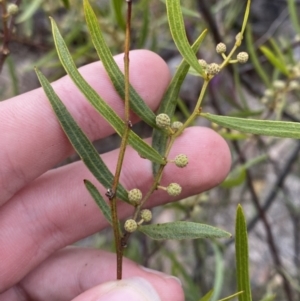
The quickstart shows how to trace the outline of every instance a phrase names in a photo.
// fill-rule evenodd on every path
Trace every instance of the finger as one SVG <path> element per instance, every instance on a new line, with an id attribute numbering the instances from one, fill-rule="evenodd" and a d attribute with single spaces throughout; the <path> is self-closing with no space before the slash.
<path id="1" fill-rule="evenodd" d="M 116 255 L 99 250 L 76 248 L 73 247 L 64 249 L 54 254 L 28 275 L 19 283 L 0 296 L 0 301 L 10 300 L 11 301 L 23 300 L 50 301 L 55 300 L 57 301 L 70 300 L 85 292 L 82 296 L 78 297 L 78 300 L 92 300 L 92 295 L 96 294 L 98 298 L 104 294 L 105 283 L 116 279 Z M 123 260 L 123 279 L 132 279 L 132 277 L 143 279 L 152 287 L 152 294 L 160 297 L 160 300 L 183 300 L 183 295 L 181 286 L 179 280 L 171 276 L 144 268 L 125 258 Z M 128 298 L 122 298 L 119 300 L 131 300 Z M 86 291 L 93 288 L 93 290 L 86 292 Z M 22 295 L 20 299 L 20 291 Z M 167 295 L 170 299 L 166 299 Z"/>
<path id="2" fill-rule="evenodd" d="M 61 128 L 42 89 L 38 89 L 28 93 L 0 103 L 0 139 L 1 143 L 0 154 L 1 169 L 0 176 L 0 206 L 22 187 L 64 159 L 72 152 L 72 148 Z M 168 68 L 164 61 L 154 53 L 144 50 L 132 52 L 130 58 L 130 79 L 132 84 L 141 96 L 152 109 L 156 109 L 169 81 L 169 73 Z M 68 109 L 81 127 L 91 140 L 102 138 L 112 133 L 112 129 L 108 124 L 92 107 L 68 77 L 64 77 L 53 84 L 54 89 L 66 105 Z M 79 69 L 86 80 L 119 115 L 123 114 L 123 103 L 111 83 L 101 63 L 97 62 Z M 114 57 L 122 69 L 123 63 L 123 55 Z M 132 121 L 136 122 L 137 118 L 132 115 Z"/>
<path id="3" fill-rule="evenodd" d="M 95 232 L 106 227 L 107 223 L 86 190 L 82 182 L 84 178 L 90 179 L 93 183 L 97 183 L 80 161 L 49 172 L 37 179 L 25 189 L 21 191 L 9 202 L 5 204 L 0 212 L 0 258 L 6 258 L 0 270 L 0 291 L 15 283 L 46 258 L 54 251 Z M 147 203 L 146 207 L 151 207 L 199 193 L 220 183 L 228 173 L 230 165 L 230 153 L 226 142 L 211 129 L 196 127 L 186 129 L 184 133 L 177 139 L 170 154 L 170 158 L 174 158 L 178 153 L 185 153 L 189 158 L 190 162 L 187 167 L 181 169 L 171 164 L 166 166 L 161 184 L 166 186 L 171 182 L 179 183 L 182 187 L 182 194 L 178 197 L 171 197 L 164 191 L 155 191 Z M 143 159 L 133 150 L 129 148 L 126 155 L 122 171 L 121 182 L 127 189 L 138 188 L 145 193 L 149 188 L 152 182 L 151 163 L 147 160 Z M 110 169 L 114 170 L 118 150 L 103 155 L 103 158 Z M 120 201 L 118 210 L 120 218 L 124 218 L 132 213 L 132 207 Z M 105 187 L 99 187 L 100 192 L 104 195 Z M 16 242 L 20 247 L 16 249 Z"/>

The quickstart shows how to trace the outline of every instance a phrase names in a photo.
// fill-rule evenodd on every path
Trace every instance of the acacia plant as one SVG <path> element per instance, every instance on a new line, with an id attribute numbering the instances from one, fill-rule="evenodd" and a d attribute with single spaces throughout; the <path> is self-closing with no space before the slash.
<path id="1" fill-rule="evenodd" d="M 116 278 L 122 280 L 122 261 L 124 248 L 128 245 L 130 236 L 137 230 L 155 240 L 176 239 L 220 238 L 232 236 L 228 232 L 208 225 L 193 222 L 181 221 L 159 224 L 144 224 L 151 221 L 152 213 L 147 207 L 147 201 L 154 191 L 158 189 L 164 190 L 171 196 L 179 195 L 182 188 L 178 183 L 161 183 L 165 165 L 175 163 L 178 168 L 184 168 L 188 163 L 193 164 L 185 154 L 179 154 L 174 158 L 169 158 L 170 151 L 177 137 L 197 118 L 205 118 L 223 127 L 247 133 L 280 137 L 300 138 L 300 124 L 291 122 L 261 120 L 215 115 L 203 112 L 201 106 L 208 86 L 211 80 L 229 64 L 245 63 L 249 57 L 246 52 L 236 53 L 242 42 L 247 22 L 251 1 L 247 0 L 242 28 L 236 37 L 232 49 L 227 50 L 225 43 L 220 43 L 216 46 L 216 50 L 223 59 L 221 65 L 214 62 L 209 63 L 202 59 L 198 60 L 196 53 L 207 34 L 207 30 L 203 31 L 191 46 L 186 36 L 181 8 L 179 0 L 166 0 L 167 15 L 170 29 L 174 42 L 183 58 L 162 100 L 156 115 L 149 109 L 141 97 L 129 83 L 129 56 L 132 1 L 126 0 L 127 8 L 124 60 L 125 64 L 124 75 L 118 68 L 108 47 L 104 40 L 97 18 L 88 0 L 83 0 L 84 11 L 87 24 L 93 44 L 108 74 L 115 89 L 124 101 L 125 105 L 124 119 L 122 120 L 89 85 L 81 75 L 77 69 L 55 22 L 51 19 L 53 36 L 60 61 L 67 73 L 86 98 L 99 113 L 114 129 L 122 139 L 115 174 L 111 172 L 101 159 L 93 145 L 72 117 L 47 80 L 40 71 L 36 70 L 37 75 L 42 86 L 65 133 L 76 151 L 89 170 L 95 177 L 107 190 L 105 196 L 100 194 L 95 185 L 88 180 L 84 180 L 84 184 L 108 221 L 113 226 L 117 265 Z M 138 187 L 131 187 L 128 191 L 119 181 L 127 145 L 133 147 L 141 157 L 152 162 L 153 170 L 153 182 L 144 196 Z M 248 253 L 246 224 L 241 206 L 237 208 L 236 233 L 237 294 L 241 300 L 252 300 L 248 272 Z M 172 121 L 177 102 L 179 91 L 184 79 L 188 73 L 203 78 L 202 87 L 196 104 L 193 111 L 185 122 Z M 132 124 L 130 118 L 130 109 L 145 122 L 153 128 L 152 145 L 148 144 L 132 131 Z M 118 217 L 117 203 L 123 201 L 132 206 L 132 216 L 122 224 Z M 202 300 L 209 300 L 212 292 L 209 292 Z"/>

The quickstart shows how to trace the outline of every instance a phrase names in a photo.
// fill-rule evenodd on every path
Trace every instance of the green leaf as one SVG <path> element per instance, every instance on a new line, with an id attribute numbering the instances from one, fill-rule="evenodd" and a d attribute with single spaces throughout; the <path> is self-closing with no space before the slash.
<path id="1" fill-rule="evenodd" d="M 139 35 L 137 43 L 137 49 L 144 48 L 149 34 L 150 28 L 150 15 L 149 2 L 148 0 L 144 0 L 143 2 L 142 0 L 142 8 L 143 12 L 142 21 L 142 25 L 139 31 Z"/>
<path id="2" fill-rule="evenodd" d="M 62 0 L 63 3 L 66 9 L 69 9 L 70 7 L 70 5 L 69 0 Z"/>
<path id="3" fill-rule="evenodd" d="M 205 113 L 201 113 L 200 115 L 213 122 L 226 128 L 228 128 L 251 134 L 271 136 L 277 137 L 288 138 L 300 139 L 300 123 L 294 122 L 277 121 L 265 120 L 261 120 L 241 118 L 216 115 Z"/>
<path id="4" fill-rule="evenodd" d="M 123 14 L 122 7 L 123 9 L 124 0 L 112 0 L 112 4 L 115 17 L 119 27 L 123 30 L 125 30 L 126 26 L 126 25 Z"/>
<path id="5" fill-rule="evenodd" d="M 48 81 L 40 71 L 36 69 L 36 73 L 41 84 L 47 96 L 56 115 L 63 130 L 67 136 L 70 142 L 84 163 L 91 172 L 102 185 L 107 188 L 112 186 L 113 181 L 114 177 L 105 164 L 92 144 L 73 118 L 57 95 Z M 129 203 L 128 194 L 125 188 L 119 184 L 117 191 L 117 196 L 121 199 Z"/>
<path id="6" fill-rule="evenodd" d="M 22 11 L 22 12 L 16 19 L 16 24 L 22 23 L 23 22 L 31 18 L 37 11 L 40 7 L 43 1 L 44 0 L 31 0 L 26 7 L 26 9 Z"/>
<path id="7" fill-rule="evenodd" d="M 229 189 L 240 185 L 245 182 L 246 176 L 246 170 L 244 167 L 240 167 L 239 165 L 239 167 L 233 170 L 221 184 L 221 187 Z"/>
<path id="8" fill-rule="evenodd" d="M 61 62 L 64 68 L 72 80 L 79 89 L 85 96 L 92 105 L 101 115 L 115 130 L 122 137 L 124 130 L 124 123 L 121 119 L 113 110 L 96 92 L 84 79 L 77 69 L 64 41 L 60 33 L 54 20 L 51 17 L 52 30 L 56 48 Z M 165 160 L 161 157 L 157 151 L 155 150 L 132 131 L 129 132 L 128 142 L 140 155 L 142 157 L 161 164 L 165 164 Z"/>
<path id="9" fill-rule="evenodd" d="M 174 114 L 175 109 L 177 104 L 177 101 L 181 86 L 186 76 L 189 69 L 189 65 L 186 60 L 183 59 L 179 66 L 170 83 L 167 90 L 164 95 L 159 108 L 157 114 L 166 113 L 171 119 Z M 168 136 L 165 132 L 159 129 L 154 129 L 152 143 L 152 145 L 163 157 L 165 153 Z M 198 50 L 207 33 L 207 30 L 204 30 L 194 43 L 192 46 L 192 50 L 196 53 Z M 160 165 L 154 162 L 153 167 L 153 174 L 156 174 L 158 170 Z"/>
<path id="10" fill-rule="evenodd" d="M 213 294 L 213 290 L 210 290 L 209 292 L 202 297 L 199 301 L 210 301 Z"/>
<path id="11" fill-rule="evenodd" d="M 237 186 L 241 184 L 245 181 L 246 177 L 246 170 L 254 166 L 255 165 L 260 163 L 268 159 L 268 156 L 264 154 L 256 157 L 237 167 L 232 171 L 230 173 L 225 180 L 221 183 L 221 187 L 226 188 L 231 188 L 235 186 Z"/>
<path id="12" fill-rule="evenodd" d="M 86 20 L 91 37 L 92 41 L 100 59 L 112 82 L 116 90 L 120 96 L 124 100 L 125 98 L 125 82 L 123 74 L 117 65 L 109 49 L 106 44 L 104 39 L 96 16 L 88 0 L 84 0 L 84 11 Z M 146 104 L 132 86 L 130 86 L 129 96 L 130 100 L 130 108 L 144 121 L 153 128 L 157 127 L 155 121 L 156 116 Z"/>
<path id="13" fill-rule="evenodd" d="M 299 34 L 300 34 L 300 29 L 299 18 L 297 6 L 297 1 L 295 0 L 287 0 L 288 6 L 289 16 L 293 25 L 294 30 Z"/>
<path id="14" fill-rule="evenodd" d="M 250 58 L 253 64 L 255 70 L 262 80 L 267 87 L 271 88 L 271 83 L 270 79 L 268 75 L 265 71 L 260 62 L 255 49 L 254 46 L 254 42 L 252 36 L 252 32 L 250 24 L 247 26 L 246 35 L 246 39 L 247 49 L 249 53 Z"/>
<path id="15" fill-rule="evenodd" d="M 214 282 L 214 286 L 213 284 L 214 292 L 211 301 L 217 301 L 222 291 L 222 290 L 224 283 L 224 275 L 225 277 L 224 268 L 224 257 L 220 249 L 220 245 L 219 247 L 216 242 L 212 241 L 212 245 L 215 259 L 215 267 Z"/>
<path id="16" fill-rule="evenodd" d="M 289 73 L 287 69 L 286 65 L 284 61 L 280 60 L 280 57 L 274 53 L 268 48 L 265 46 L 261 46 L 260 49 L 265 56 L 272 65 L 279 70 L 285 75 L 288 76 Z"/>
<path id="17" fill-rule="evenodd" d="M 85 185 L 90 194 L 91 195 L 103 214 L 107 221 L 112 225 L 111 211 L 109 206 L 105 201 L 97 189 L 90 181 L 85 179 L 84 182 Z"/>
<path id="18" fill-rule="evenodd" d="M 155 224 L 140 226 L 137 229 L 151 238 L 157 240 L 174 239 L 179 240 L 186 239 L 209 238 L 217 238 L 230 237 L 231 234 L 223 230 L 207 225 L 198 223 L 182 221 L 173 222 L 160 224 Z"/>
<path id="19" fill-rule="evenodd" d="M 236 257 L 236 267 L 238 287 L 238 291 L 243 291 L 243 293 L 239 295 L 239 301 L 252 301 L 251 292 L 249 273 L 248 250 L 248 246 L 247 227 L 246 222 L 243 211 L 241 205 L 238 205 L 236 217 L 235 241 Z"/>
<path id="20" fill-rule="evenodd" d="M 170 30 L 174 41 L 179 51 L 186 61 L 200 74 L 204 77 L 205 75 L 203 69 L 198 62 L 197 58 L 188 41 L 185 30 L 183 17 L 181 11 L 180 0 L 166 0 L 167 13 Z"/>

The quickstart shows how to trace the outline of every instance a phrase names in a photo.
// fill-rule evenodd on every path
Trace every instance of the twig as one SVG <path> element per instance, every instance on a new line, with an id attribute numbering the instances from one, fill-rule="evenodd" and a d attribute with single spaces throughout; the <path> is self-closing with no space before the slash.
<path id="1" fill-rule="evenodd" d="M 116 193 L 119 182 L 121 172 L 130 130 L 132 126 L 130 119 L 129 87 L 129 59 L 130 39 L 131 17 L 131 12 L 132 4 L 131 0 L 126 0 L 127 4 L 127 11 L 126 32 L 125 41 L 124 62 L 125 84 L 125 109 L 124 132 L 123 132 L 121 144 L 115 174 L 111 190 L 112 190 L 112 194 L 110 199 L 111 203 L 111 209 L 115 242 L 116 249 L 117 263 L 117 278 L 118 280 L 122 279 L 122 267 L 123 251 L 124 247 L 122 241 L 121 234 L 119 231 L 117 209 L 117 200 Z"/>

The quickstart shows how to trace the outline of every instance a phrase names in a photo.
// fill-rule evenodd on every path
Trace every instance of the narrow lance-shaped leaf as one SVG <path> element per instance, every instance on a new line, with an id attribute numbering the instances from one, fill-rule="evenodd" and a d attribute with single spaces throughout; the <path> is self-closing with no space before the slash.
<path id="1" fill-rule="evenodd" d="M 125 85 L 124 76 L 115 61 L 104 39 L 96 16 L 88 0 L 84 0 L 84 11 L 86 20 L 91 37 L 92 41 L 100 59 L 112 82 L 116 90 L 120 96 L 124 101 L 125 97 Z M 130 102 L 130 108 L 144 121 L 152 127 L 156 127 L 155 118 L 156 116 L 130 84 L 129 96 Z"/>
<path id="2" fill-rule="evenodd" d="M 166 0 L 167 13 L 170 30 L 174 41 L 179 51 L 186 61 L 198 72 L 204 77 L 205 75 L 203 69 L 198 62 L 197 58 L 190 45 L 186 36 L 183 17 L 181 11 L 180 0 Z"/>
<path id="3" fill-rule="evenodd" d="M 176 71 L 169 85 L 167 90 L 164 95 L 159 108 L 157 114 L 166 113 L 171 119 L 174 114 L 180 89 L 189 69 L 189 65 L 186 60 L 183 59 Z M 165 153 L 168 136 L 165 132 L 160 129 L 155 129 L 153 133 L 152 146 L 163 156 Z M 204 30 L 194 43 L 192 46 L 192 50 L 196 53 L 207 34 L 207 30 Z M 159 164 L 153 162 L 153 174 L 155 175 L 159 168 Z"/>
<path id="4" fill-rule="evenodd" d="M 140 226 L 139 225 L 138 230 L 155 240 L 175 239 L 176 240 L 188 239 L 209 238 L 217 238 L 230 237 L 231 234 L 223 230 L 204 224 L 182 221 L 173 222 L 160 224 L 155 224 Z"/>
<path id="5" fill-rule="evenodd" d="M 107 167 L 90 141 L 81 129 L 77 124 L 63 103 L 59 98 L 48 81 L 39 70 L 36 69 L 36 73 L 41 84 L 46 94 L 57 117 L 62 128 L 75 150 L 78 154 L 84 163 L 91 172 L 103 186 L 107 188 L 111 187 L 113 180 L 114 176 Z M 124 201 L 128 202 L 128 194 L 126 190 L 123 186 L 119 184 L 117 191 L 117 196 Z"/>
<path id="6" fill-rule="evenodd" d="M 125 30 L 125 26 L 126 26 L 124 18 L 122 9 L 124 2 L 123 0 L 112 0 L 112 3 L 111 1 L 113 8 L 116 21 L 117 20 L 119 27 Z"/>
<path id="7" fill-rule="evenodd" d="M 111 211 L 109 206 L 105 201 L 95 186 L 89 181 L 85 179 L 84 182 L 85 185 L 90 194 L 91 195 L 103 214 L 107 221 L 112 225 Z"/>
<path id="8" fill-rule="evenodd" d="M 268 48 L 265 46 L 261 46 L 260 49 L 265 56 L 272 65 L 279 70 L 285 75 L 288 75 L 289 73 L 285 62 L 280 60 L 280 57 L 274 53 Z"/>
<path id="9" fill-rule="evenodd" d="M 225 272 L 224 263 L 224 257 L 222 252 L 221 251 L 219 246 L 214 242 L 212 242 L 212 247 L 214 254 L 215 265 L 214 282 L 213 286 L 214 288 L 214 292 L 212 298 L 212 300 L 219 300 L 223 287 L 224 281 Z"/>
<path id="10" fill-rule="evenodd" d="M 216 115 L 211 114 L 207 113 L 203 113 L 200 115 L 215 123 L 224 127 L 236 130 L 247 133 L 259 135 L 274 136 L 274 137 L 291 138 L 300 139 L 300 123 L 294 122 L 278 121 L 249 119 L 232 117 Z"/>
<path id="11" fill-rule="evenodd" d="M 85 96 L 92 105 L 101 115 L 115 130 L 122 137 L 124 130 L 124 123 L 121 119 L 112 109 L 96 92 L 85 80 L 79 72 L 76 67 L 74 62 L 60 33 L 53 19 L 51 19 L 52 29 L 56 48 L 61 62 L 64 68 L 72 80 L 79 89 Z M 166 162 L 159 153 L 155 150 L 132 131 L 129 132 L 128 142 L 141 156 L 150 160 L 156 162 L 163 164 Z"/>
<path id="12" fill-rule="evenodd" d="M 270 79 L 268 75 L 262 66 L 257 55 L 256 51 L 254 47 L 254 42 L 252 37 L 252 33 L 251 26 L 252 25 L 248 24 L 246 32 L 246 39 L 247 49 L 249 53 L 250 57 L 256 72 L 260 77 L 264 83 L 267 87 L 271 87 L 271 83 Z"/>
<path id="13" fill-rule="evenodd" d="M 239 205 L 237 209 L 236 220 L 235 238 L 236 260 L 236 267 L 238 287 L 238 291 L 243 291 L 243 293 L 238 296 L 239 301 L 252 301 L 251 292 L 249 273 L 248 249 L 247 226 L 243 211 L 241 206 Z"/>

